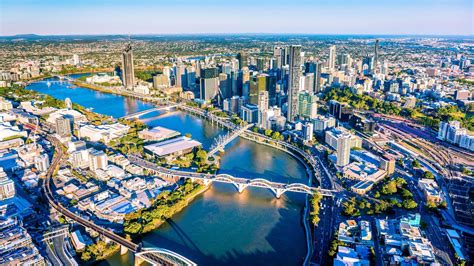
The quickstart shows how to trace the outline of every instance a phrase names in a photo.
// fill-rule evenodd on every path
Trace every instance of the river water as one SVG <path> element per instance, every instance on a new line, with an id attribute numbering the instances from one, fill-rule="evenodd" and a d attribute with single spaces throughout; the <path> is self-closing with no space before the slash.
<path id="1" fill-rule="evenodd" d="M 304 194 L 286 194 L 277 200 L 269 189 L 249 188 L 239 194 L 231 184 L 214 184 L 211 188 L 193 201 L 189 206 L 158 229 L 142 237 L 143 247 L 160 247 L 175 251 L 201 265 L 296 265 L 301 264 L 306 253 L 306 242 L 302 220 L 302 211 L 304 207 Z M 297 182 L 308 183 L 304 166 L 288 154 L 273 148 L 238 138 L 228 145 L 225 153 L 222 157 L 220 173 L 227 173 L 239 177 L 258 178 L 287 183 Z M 31 83 L 27 88 L 61 99 L 70 98 L 74 103 L 78 103 L 99 113 L 116 117 L 151 108 L 150 104 L 133 99 L 72 86 L 67 82 L 59 82 L 56 78 Z M 150 126 L 162 126 L 176 130 L 184 134 L 190 133 L 193 138 L 203 143 L 203 148 L 208 148 L 217 136 L 225 132 L 202 119 L 186 113 L 177 111 L 161 114 L 148 114 L 141 119 Z M 116 255 L 101 263 L 103 265 L 133 265 L 133 256 L 129 253 L 123 256 Z"/>

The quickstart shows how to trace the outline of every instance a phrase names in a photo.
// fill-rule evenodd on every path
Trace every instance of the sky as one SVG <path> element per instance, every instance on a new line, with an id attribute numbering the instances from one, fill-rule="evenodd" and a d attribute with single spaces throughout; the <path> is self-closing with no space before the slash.
<path id="1" fill-rule="evenodd" d="M 234 0 L 230 1 L 220 0 L 47 0 L 0 0 L 0 36 L 23 34 L 60 35 L 87 34 L 168 34 L 199 33 L 292 33 L 315 34 L 375 34 L 454 35 L 474 35 L 474 13 L 473 0 Z"/>

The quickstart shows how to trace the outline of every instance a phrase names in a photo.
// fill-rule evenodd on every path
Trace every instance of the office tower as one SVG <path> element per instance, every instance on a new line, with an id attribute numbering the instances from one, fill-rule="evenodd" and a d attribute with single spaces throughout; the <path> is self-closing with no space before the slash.
<path id="1" fill-rule="evenodd" d="M 364 59 L 363 57 L 362 66 L 363 74 L 366 75 L 371 74 L 373 70 L 373 57 L 371 57 L 367 55 Z"/>
<path id="2" fill-rule="evenodd" d="M 310 122 L 306 122 L 303 126 L 302 133 L 303 131 L 303 139 L 308 142 L 313 140 L 313 124 Z"/>
<path id="3" fill-rule="evenodd" d="M 219 86 L 220 92 L 222 99 L 226 99 L 231 97 L 232 96 L 231 85 L 230 75 L 229 75 L 225 73 L 220 73 L 219 76 Z"/>
<path id="4" fill-rule="evenodd" d="M 291 45 L 289 53 L 289 67 L 288 90 L 288 103 L 287 118 L 288 122 L 293 122 L 298 110 L 298 95 L 301 73 L 301 45 Z"/>
<path id="5" fill-rule="evenodd" d="M 64 116 L 63 116 L 56 118 L 56 131 L 59 136 L 64 137 L 68 137 L 72 135 L 73 123 L 73 122 L 72 118 Z"/>
<path id="6" fill-rule="evenodd" d="M 133 57 L 133 53 L 131 44 L 129 42 L 125 48 L 122 54 L 122 68 L 123 66 L 122 75 L 122 81 L 125 88 L 129 89 L 133 88 L 134 84 L 134 74 Z"/>
<path id="7" fill-rule="evenodd" d="M 329 57 L 328 62 L 329 70 L 331 71 L 335 71 L 336 67 L 336 47 L 335 45 L 331 45 L 329 51 Z"/>
<path id="8" fill-rule="evenodd" d="M 313 93 L 314 91 L 314 73 L 306 73 L 304 76 L 304 83 L 303 90 L 306 91 Z"/>
<path id="9" fill-rule="evenodd" d="M 169 87 L 170 82 L 169 77 L 163 74 L 158 74 L 154 76 L 153 77 L 153 87 L 156 89 L 161 89 Z"/>
<path id="10" fill-rule="evenodd" d="M 261 57 L 259 57 L 258 59 L 257 57 L 257 62 L 256 66 L 258 71 L 264 71 L 265 69 L 265 59 Z"/>
<path id="11" fill-rule="evenodd" d="M 314 79 L 315 83 L 314 92 L 317 93 L 321 91 L 322 90 L 321 81 L 321 74 L 322 64 L 321 62 L 317 62 L 316 65 L 316 70 Z"/>
<path id="12" fill-rule="evenodd" d="M 186 88 L 188 87 L 187 84 L 186 73 L 186 67 L 182 64 L 180 64 L 175 67 L 175 85 L 178 87 Z"/>
<path id="13" fill-rule="evenodd" d="M 187 69 L 186 70 L 187 88 L 193 91 L 196 86 L 196 72 L 194 67 L 193 66 L 189 66 L 185 68 Z"/>
<path id="14" fill-rule="evenodd" d="M 249 82 L 249 88 L 248 101 L 250 104 L 257 105 L 258 99 L 258 87 L 259 89 L 258 82 L 258 78 L 254 76 L 253 78 L 252 76 Z"/>
<path id="15" fill-rule="evenodd" d="M 4 171 L 2 167 L 0 167 L 0 201 L 3 200 L 11 198 L 15 196 L 15 186 L 13 180 L 10 179 Z"/>
<path id="16" fill-rule="evenodd" d="M 380 40 L 376 39 L 374 48 L 374 52 L 373 67 L 375 71 L 378 71 L 378 64 L 379 48 L 379 41 Z"/>
<path id="17" fill-rule="evenodd" d="M 41 155 L 37 157 L 36 156 L 34 160 L 35 164 L 35 167 L 38 171 L 43 172 L 47 171 L 50 163 L 48 155 L 45 153 Z"/>
<path id="18" fill-rule="evenodd" d="M 258 123 L 261 127 L 266 121 L 264 119 L 263 114 L 268 110 L 269 104 L 269 96 L 268 91 L 260 91 L 258 95 L 258 108 L 259 112 Z"/>
<path id="19" fill-rule="evenodd" d="M 268 91 L 260 91 L 258 94 L 258 103 L 257 105 L 260 111 L 263 111 L 268 109 L 269 105 L 269 96 Z"/>
<path id="20" fill-rule="evenodd" d="M 313 119 L 316 118 L 317 114 L 317 105 L 318 97 L 315 95 L 311 93 L 305 92 L 300 92 L 298 96 L 298 115 L 309 119 Z"/>
<path id="21" fill-rule="evenodd" d="M 345 122 L 349 121 L 349 120 L 352 115 L 352 109 L 345 103 L 340 103 L 332 99 L 329 103 L 328 110 L 329 108 L 329 113 L 332 115 L 337 119 L 343 122 Z"/>
<path id="22" fill-rule="evenodd" d="M 107 169 L 108 163 L 107 159 L 107 155 L 102 151 L 92 150 L 90 153 L 89 159 L 90 165 L 89 164 L 90 170 L 92 170 L 103 169 L 103 170 Z"/>
<path id="23" fill-rule="evenodd" d="M 249 123 L 257 123 L 258 121 L 258 107 L 255 105 L 250 104 L 246 104 L 246 105 L 241 107 L 241 119 Z"/>
<path id="24" fill-rule="evenodd" d="M 276 104 L 277 86 L 277 77 L 273 75 L 267 77 L 267 88 L 269 96 L 269 104 L 272 106 Z"/>
<path id="25" fill-rule="evenodd" d="M 250 92 L 250 72 L 248 68 L 249 67 L 246 67 L 242 68 L 241 76 L 242 84 L 240 94 L 242 96 L 247 100 L 248 100 Z"/>
<path id="26" fill-rule="evenodd" d="M 336 121 L 334 117 L 328 116 L 318 116 L 312 120 L 313 122 L 313 129 L 317 134 L 321 134 L 322 133 L 328 129 L 335 127 L 336 123 Z"/>
<path id="27" fill-rule="evenodd" d="M 241 52 L 237 54 L 237 58 L 239 62 L 239 68 L 241 69 L 248 66 L 248 56 L 246 52 Z"/>
<path id="28" fill-rule="evenodd" d="M 233 71 L 232 71 L 230 75 L 230 79 L 231 95 L 234 96 L 240 96 L 241 94 L 241 81 L 239 84 L 239 74 L 237 70 Z"/>
<path id="29" fill-rule="evenodd" d="M 216 68 L 204 68 L 206 69 L 201 69 L 201 72 L 199 80 L 200 80 L 200 99 L 205 100 L 211 100 L 215 98 L 218 94 L 219 86 L 218 69 Z"/>
<path id="30" fill-rule="evenodd" d="M 281 68 L 284 64 L 283 65 L 284 59 L 283 61 L 284 53 L 284 49 L 281 47 L 276 46 L 274 49 L 273 56 L 275 59 L 276 68 Z"/>
<path id="31" fill-rule="evenodd" d="M 348 165 L 350 161 L 351 138 L 351 135 L 347 133 L 348 134 L 343 134 L 337 138 L 337 150 L 336 148 L 337 158 L 336 165 L 342 167 Z"/>

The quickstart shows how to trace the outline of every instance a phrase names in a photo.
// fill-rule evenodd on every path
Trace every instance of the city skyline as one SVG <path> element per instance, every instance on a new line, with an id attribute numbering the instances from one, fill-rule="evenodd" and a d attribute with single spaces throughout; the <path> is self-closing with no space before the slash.
<path id="1" fill-rule="evenodd" d="M 219 3 L 213 0 L 201 1 L 197 3 L 185 0 L 170 3 L 162 1 L 142 1 L 132 4 L 125 1 L 103 1 L 99 4 L 88 0 L 74 3 L 65 3 L 56 0 L 40 1 L 18 1 L 4 0 L 1 5 L 0 36 L 8 36 L 22 34 L 57 35 L 147 34 L 214 34 L 237 33 L 333 34 L 416 35 L 473 35 L 472 1 L 463 0 L 447 1 L 443 0 L 429 1 L 399 1 L 395 3 L 384 1 L 347 2 L 343 1 L 302 1 L 297 5 L 279 1 L 262 1 L 255 3 L 245 0 L 238 3 Z"/>

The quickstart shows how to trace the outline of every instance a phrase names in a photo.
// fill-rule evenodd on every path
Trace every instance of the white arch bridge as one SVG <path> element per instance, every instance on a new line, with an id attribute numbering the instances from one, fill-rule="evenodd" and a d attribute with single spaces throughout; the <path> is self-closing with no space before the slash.
<path id="1" fill-rule="evenodd" d="M 158 265 L 169 265 L 196 266 L 197 264 L 183 256 L 179 254 L 169 250 L 161 248 L 142 248 L 140 252 L 135 253 L 135 265 L 139 265 L 143 262 L 147 262 L 153 265 L 157 265 L 157 261 L 161 263 Z"/>
<path id="2" fill-rule="evenodd" d="M 277 198 L 280 198 L 284 193 L 289 192 L 303 193 L 312 195 L 318 193 L 324 196 L 328 196 L 332 197 L 336 191 L 307 186 L 307 185 L 300 183 L 293 183 L 287 184 L 269 181 L 265 179 L 260 178 L 250 179 L 233 177 L 233 176 L 226 174 L 221 174 L 217 175 L 195 176 L 190 176 L 186 177 L 194 181 L 198 180 L 202 182 L 206 185 L 208 185 L 213 182 L 233 184 L 241 194 L 247 187 L 254 187 L 265 188 L 270 189 Z"/>

